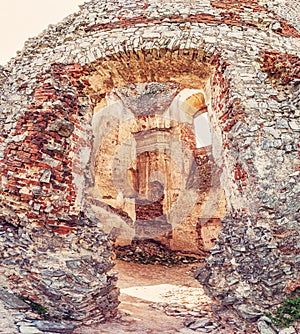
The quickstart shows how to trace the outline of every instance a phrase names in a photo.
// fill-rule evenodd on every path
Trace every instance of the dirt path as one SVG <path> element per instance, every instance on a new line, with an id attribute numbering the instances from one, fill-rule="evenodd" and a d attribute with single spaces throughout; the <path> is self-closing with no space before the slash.
<path id="1" fill-rule="evenodd" d="M 126 334 L 130 333 L 141 334 L 160 334 L 158 333 L 171 334 L 178 333 L 187 334 L 196 333 L 192 327 L 189 328 L 186 326 L 189 321 L 202 321 L 208 319 L 213 321 L 207 325 L 211 330 L 203 328 L 203 331 L 196 329 L 203 333 L 208 332 L 221 334 L 224 333 L 229 334 L 248 333 L 236 327 L 234 321 L 230 322 L 231 319 L 225 318 L 211 319 L 210 305 L 212 302 L 205 294 L 199 283 L 193 278 L 193 267 L 196 265 L 178 265 L 170 268 L 157 265 L 144 265 L 127 262 L 117 261 L 115 269 L 119 274 L 119 279 L 118 283 L 121 293 L 120 299 L 121 303 L 119 308 L 121 317 L 112 321 L 92 327 L 82 327 L 76 330 L 74 334 Z"/>
<path id="2" fill-rule="evenodd" d="M 199 283 L 194 279 L 193 274 L 193 267 L 195 267 L 195 264 L 187 264 L 177 265 L 172 267 L 168 267 L 159 265 L 147 265 L 139 264 L 131 262 L 126 262 L 117 260 L 115 269 L 119 272 L 119 280 L 118 285 L 120 289 L 128 288 L 134 286 L 142 286 L 162 284 L 168 284 L 183 285 L 191 287 L 199 287 Z"/>
<path id="3" fill-rule="evenodd" d="M 181 317 L 173 317 L 180 313 L 179 304 L 197 304 L 199 291 L 195 292 L 199 289 L 199 284 L 194 278 L 191 269 L 192 265 L 184 265 L 169 268 L 155 265 L 141 265 L 132 263 L 120 262 L 117 263 L 117 269 L 122 277 L 119 282 L 119 286 L 121 290 L 121 300 L 120 310 L 129 315 L 124 318 L 129 320 L 133 318 L 135 321 L 132 326 L 136 333 L 176 333 L 178 329 L 184 327 L 184 319 Z M 181 312 L 188 313 L 183 307 Z M 165 314 L 163 310 L 169 307 Z M 190 312 L 195 312 L 191 309 Z"/>
<path id="4" fill-rule="evenodd" d="M 119 308 L 122 318 L 108 323 L 99 325 L 95 328 L 82 328 L 76 331 L 76 333 L 89 334 L 94 334 L 99 333 L 108 334 L 116 333 L 120 334 L 127 333 L 147 334 L 164 333 L 178 333 L 177 329 L 184 327 L 184 319 L 166 315 L 158 306 L 161 304 L 150 300 L 149 295 L 156 299 L 160 297 L 160 293 L 165 294 L 169 287 L 175 287 L 183 284 L 187 287 L 195 288 L 200 286 L 194 278 L 189 265 L 178 266 L 170 268 L 156 265 L 142 265 L 129 262 L 117 261 L 115 269 L 119 274 L 118 285 L 121 291 L 120 301 L 121 303 Z"/>

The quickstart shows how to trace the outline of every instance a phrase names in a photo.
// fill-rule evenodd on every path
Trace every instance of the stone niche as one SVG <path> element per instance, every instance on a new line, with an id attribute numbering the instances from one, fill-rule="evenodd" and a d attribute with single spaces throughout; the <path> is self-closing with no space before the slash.
<path id="1" fill-rule="evenodd" d="M 225 214 L 225 199 L 220 184 L 220 175 L 212 157 L 211 146 L 198 148 L 196 144 L 196 134 L 201 137 L 201 128 L 195 129 L 194 121 L 195 117 L 207 111 L 203 94 L 200 90 L 188 89 L 177 83 L 152 83 L 131 84 L 111 91 L 95 108 L 95 115 L 92 123 L 95 142 L 92 155 L 91 173 L 95 176 L 95 183 L 89 190 L 88 201 L 99 219 L 105 222 L 104 230 L 114 236 L 116 246 L 130 245 L 133 240 L 155 240 L 173 251 L 184 253 L 202 254 L 212 247 L 221 227 L 221 220 Z M 108 208 L 111 213 L 107 216 Z"/>

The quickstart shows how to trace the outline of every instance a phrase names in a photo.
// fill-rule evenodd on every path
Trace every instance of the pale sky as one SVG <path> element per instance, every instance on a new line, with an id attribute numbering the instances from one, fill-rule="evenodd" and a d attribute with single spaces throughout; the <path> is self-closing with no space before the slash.
<path id="1" fill-rule="evenodd" d="M 67 16 L 79 10 L 79 6 L 88 0 L 0 0 L 0 65 L 3 65 L 16 55 L 16 51 L 21 50 L 25 41 L 30 37 L 34 37 L 44 30 L 48 25 L 57 23 Z"/>

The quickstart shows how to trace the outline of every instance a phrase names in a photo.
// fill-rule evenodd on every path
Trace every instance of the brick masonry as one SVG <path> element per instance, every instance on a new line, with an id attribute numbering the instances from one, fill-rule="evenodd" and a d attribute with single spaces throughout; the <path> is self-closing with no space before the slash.
<path id="1" fill-rule="evenodd" d="M 204 94 L 213 131 L 213 154 L 215 162 L 222 171 L 221 182 L 226 198 L 227 212 L 218 241 L 197 276 L 209 293 L 227 305 L 233 304 L 240 311 L 246 303 L 264 309 L 282 300 L 285 293 L 299 286 L 299 133 L 300 129 L 299 118 L 299 22 L 294 2 L 288 1 L 238 1 L 144 1 L 137 3 L 130 0 L 114 2 L 94 0 L 82 6 L 80 11 L 25 43 L 24 49 L 4 67 L 0 69 L 1 94 L 0 99 L 0 218 L 3 234 L 3 252 L 1 256 L 2 270 L 14 291 L 38 300 L 39 296 L 47 296 L 46 303 L 55 315 L 54 301 L 58 289 L 62 302 L 60 316 L 87 319 L 89 312 L 99 320 L 112 316 L 118 303 L 113 277 L 108 272 L 111 267 L 112 255 L 107 237 L 101 230 L 104 223 L 95 218 L 92 208 L 85 199 L 86 191 L 94 181 L 91 167 L 95 148 L 92 125 L 95 106 L 104 102 L 106 96 L 112 89 L 143 82 L 176 82 L 186 88 L 201 89 Z M 63 255 L 73 256 L 74 242 L 78 250 L 76 260 L 97 274 L 103 285 L 94 295 L 94 275 L 87 275 L 85 282 L 94 309 L 89 311 L 78 290 L 74 308 L 69 306 L 69 292 L 48 281 L 54 288 L 49 292 L 44 284 L 37 284 L 48 275 L 40 271 L 36 256 L 52 270 L 61 262 L 65 277 L 75 277 L 79 267 L 68 267 Z M 53 240 L 55 257 L 43 259 L 42 238 Z M 11 259 L 12 248 L 17 250 L 17 259 Z M 99 233 L 99 239 L 93 237 L 88 229 Z M 97 258 L 92 257 L 97 247 Z M 102 270 L 99 262 L 105 264 Z"/>

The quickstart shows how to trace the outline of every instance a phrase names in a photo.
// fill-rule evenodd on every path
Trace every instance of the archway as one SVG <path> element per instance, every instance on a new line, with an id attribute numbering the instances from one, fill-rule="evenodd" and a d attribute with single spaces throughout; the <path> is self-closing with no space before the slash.
<path id="1" fill-rule="evenodd" d="M 39 87 L 35 90 L 33 103 L 24 118 L 20 118 L 17 132 L 24 133 L 16 157 L 25 163 L 22 170 L 28 180 L 29 187 L 21 187 L 22 204 L 28 215 L 32 237 L 36 235 L 35 248 L 52 249 L 52 244 L 63 245 L 66 263 L 48 263 L 55 269 L 58 264 L 72 277 L 87 265 L 84 253 L 94 250 L 88 263 L 95 269 L 86 272 L 85 282 L 92 282 L 87 295 L 96 312 L 87 312 L 85 305 L 77 304 L 82 313 L 82 320 L 85 316 L 102 318 L 113 314 L 117 303 L 114 277 L 109 274 L 112 263 L 110 251 L 105 251 L 106 257 L 100 256 L 104 249 L 109 249 L 103 230 L 119 208 L 109 201 L 117 201 L 125 197 L 117 192 L 112 194 L 109 186 L 104 180 L 109 180 L 113 169 L 104 169 L 104 174 L 99 172 L 101 164 L 113 166 L 115 158 L 127 158 L 126 149 L 118 152 L 117 145 L 111 145 L 118 138 L 126 144 L 127 140 L 135 140 L 135 148 L 140 154 L 128 161 L 129 170 L 134 173 L 134 164 L 142 163 L 144 154 L 149 150 L 144 148 L 144 140 L 140 140 L 141 131 L 148 133 L 151 146 L 154 140 L 154 160 L 157 166 L 153 171 L 160 172 L 159 161 L 163 160 L 174 165 L 178 181 L 178 189 L 171 189 L 166 197 L 169 202 L 159 204 L 166 211 L 160 216 L 169 215 L 167 226 L 167 234 L 172 224 L 172 238 L 164 238 L 170 249 L 187 250 L 192 253 L 200 253 L 198 242 L 203 246 L 202 222 L 198 222 L 198 213 L 193 211 L 195 207 L 193 200 L 189 201 L 181 194 L 192 196 L 197 195 L 196 146 L 193 131 L 193 104 L 185 111 L 171 105 L 176 96 L 185 89 L 200 89 L 201 93 L 198 98 L 210 108 L 211 86 L 210 81 L 216 70 L 214 55 L 206 55 L 196 50 L 175 51 L 161 50 L 159 54 L 154 50 L 144 50 L 126 54 L 115 54 L 85 66 L 56 64 L 41 75 Z M 58 290 L 62 306 L 57 306 L 57 298 L 50 293 L 46 301 L 55 314 L 62 312 L 62 317 L 72 317 L 66 306 L 71 294 L 67 286 Z M 13 288 L 38 301 L 41 294 L 35 292 L 38 288 L 35 283 L 20 280 Z M 108 278 L 99 288 L 98 295 L 105 296 L 104 313 L 96 311 L 99 307 L 94 299 L 94 281 L 100 275 Z M 128 225 L 131 204 L 129 200 L 126 208 L 116 213 L 119 219 Z M 113 102 L 112 115 L 118 115 L 106 122 L 104 108 L 110 108 L 109 99 L 119 95 L 117 103 Z M 7 168 L 2 175 L 8 193 L 14 194 L 10 173 Z M 172 207 L 178 196 L 183 204 L 191 204 L 190 209 L 182 212 L 180 205 Z M 74 244 L 79 251 L 79 264 L 74 267 L 68 262 L 74 260 Z M 118 181 L 120 168 L 113 178 L 125 193 L 122 182 L 128 179 L 127 175 Z M 177 161 L 172 156 L 173 152 L 189 162 L 177 166 Z M 188 231 L 194 235 L 188 246 L 188 238 L 183 238 L 188 226 L 194 226 Z M 125 100 L 119 96 L 129 93 L 128 87 L 137 92 L 130 101 L 130 93 Z M 127 98 L 130 103 L 131 114 L 121 108 Z M 35 224 L 46 230 L 43 239 L 35 228 Z M 22 264 L 20 271 L 26 274 L 32 270 Z M 23 160 L 28 149 L 34 155 L 28 160 Z M 105 202 L 99 201 L 99 189 L 103 190 Z M 110 150 L 106 155 L 101 150 L 104 146 Z M 7 147 L 7 153 L 14 148 L 10 142 Z M 217 139 L 218 144 L 212 152 L 218 152 L 220 144 Z M 182 213 L 186 219 L 186 225 L 181 222 Z M 59 258 L 62 251 L 57 249 L 55 254 Z M 167 133 L 166 129 L 170 129 L 169 137 L 160 135 Z M 55 233 L 51 238 L 45 239 L 48 234 Z M 85 252 L 80 251 L 80 245 L 84 245 Z M 213 124 L 214 111 L 210 109 Z M 151 102 L 159 100 L 161 106 Z M 182 170 L 186 179 L 181 180 Z M 51 100 L 52 109 L 47 108 Z M 158 152 L 161 148 L 167 152 Z M 107 141 L 110 145 L 103 145 Z"/>
<path id="2" fill-rule="evenodd" d="M 206 252 L 213 246 L 221 227 L 221 220 L 225 214 L 224 195 L 220 185 L 220 172 L 218 167 L 213 164 L 212 147 L 197 148 L 194 119 L 207 110 L 204 95 L 201 91 L 188 89 L 178 83 L 147 82 L 117 87 L 108 93 L 95 109 L 91 124 L 95 146 L 91 151 L 91 173 L 95 178 L 95 182 L 88 190 L 85 206 L 91 205 L 94 213 L 102 223 L 104 230 L 115 238 L 114 250 L 119 258 L 145 263 L 166 262 L 166 250 L 173 254 L 179 254 L 186 263 L 188 254 L 196 263 L 201 264 Z M 138 278 L 130 289 L 142 289 L 142 283 Z M 159 287 L 153 283 L 148 288 L 154 296 Z M 126 299 L 122 288 L 120 309 L 124 307 Z M 198 103 L 191 103 L 191 97 L 196 94 Z M 130 271 L 132 267 L 125 268 L 118 263 L 118 268 Z M 174 261 L 170 254 L 168 260 L 170 264 Z M 151 267 L 152 275 L 156 276 L 155 270 Z M 142 272 L 147 272 L 147 268 L 142 268 Z M 100 128 L 105 123 L 104 129 Z"/>
<path id="3" fill-rule="evenodd" d="M 197 150 L 194 117 L 206 109 L 203 94 L 198 91 L 198 105 L 189 103 L 195 92 L 173 83 L 143 83 L 118 88 L 106 95 L 106 106 L 95 107 L 96 112 L 92 122 L 96 147 L 93 151 L 91 174 L 95 176 L 95 186 L 90 188 L 87 202 L 91 201 L 96 214 L 108 222 L 104 228 L 106 232 L 113 233 L 118 246 L 130 246 L 134 239 L 137 246 L 139 240 L 157 241 L 172 251 L 196 255 L 203 254 L 211 248 L 221 226 L 220 222 L 225 214 L 225 202 L 219 182 L 220 173 L 213 161 L 211 145 Z M 206 132 L 203 141 L 211 140 Z M 109 124 L 111 128 L 106 127 L 100 128 L 104 124 Z M 108 220 L 107 209 L 110 217 Z"/>

